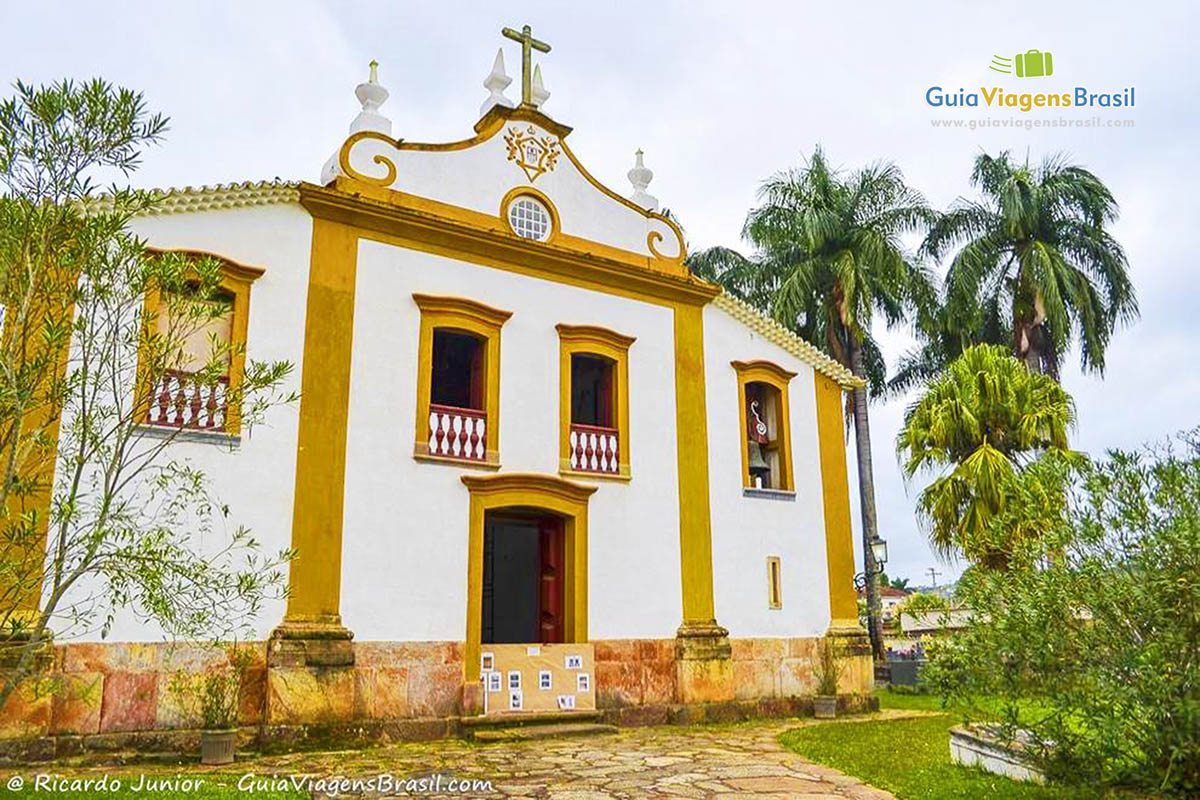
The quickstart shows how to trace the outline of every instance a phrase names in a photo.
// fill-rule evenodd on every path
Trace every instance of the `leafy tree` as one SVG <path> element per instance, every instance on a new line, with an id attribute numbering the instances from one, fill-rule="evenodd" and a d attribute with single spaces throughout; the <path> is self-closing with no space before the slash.
<path id="1" fill-rule="evenodd" d="M 229 510 L 209 496 L 205 474 L 167 451 L 178 429 L 147 429 L 142 424 L 164 374 L 186 362 L 185 343 L 229 308 L 218 292 L 221 265 L 214 260 L 150 253 L 128 228 L 133 216 L 153 208 L 154 196 L 118 186 L 98 195 L 99 175 L 127 176 L 138 167 L 141 147 L 160 141 L 167 120 L 147 111 L 142 95 L 97 80 L 78 85 L 68 82 L 36 88 L 18 82 L 14 96 L 0 103 L 0 299 L 4 311 L 0 350 L 0 652 L 7 667 L 0 689 L 0 708 L 18 684 L 35 669 L 51 639 L 98 629 L 106 634 L 117 613 L 126 609 L 177 637 L 221 636 L 237 629 L 256 613 L 265 597 L 284 592 L 282 569 L 291 552 L 263 557 L 247 529 L 223 530 Z M 248 362 L 240 389 L 228 393 L 228 407 L 240 410 L 243 427 L 254 424 L 271 406 L 293 399 L 278 389 L 291 364 Z M 233 347 L 212 337 L 210 358 L 195 371 L 194 380 L 211 390 L 225 372 Z M 157 294 L 167 325 L 146 315 L 144 299 Z"/>
<path id="2" fill-rule="evenodd" d="M 1069 395 L 1051 378 L 1029 370 L 1001 346 L 977 345 L 969 348 L 929 385 L 922 396 L 908 409 L 896 444 L 905 475 L 910 479 L 920 472 L 933 472 L 937 477 L 919 494 L 917 512 L 929 529 L 930 540 L 935 549 L 946 556 L 959 552 L 993 566 L 1002 566 L 1013 544 L 1024 537 L 1037 535 L 1037 530 L 1018 527 L 1005 530 L 1004 541 L 989 535 L 991 519 L 1003 511 L 1009 498 L 1007 490 L 1017 473 L 1044 452 L 1069 460 L 1081 458 L 1067 449 L 1067 431 L 1074 421 L 1074 405 Z"/>
<path id="3" fill-rule="evenodd" d="M 1062 156 L 1049 157 L 1038 166 L 1014 163 L 1007 151 L 996 156 L 978 155 L 970 181 L 982 191 L 983 200 L 961 200 L 930 229 L 922 249 L 936 259 L 956 250 L 946 278 L 946 312 L 927 319 L 925 352 L 909 354 L 895 389 L 901 389 L 952 360 L 970 343 L 1004 344 L 1031 369 L 1058 378 L 1061 360 L 1076 338 L 1079 342 L 1083 370 L 1103 373 L 1107 346 L 1117 325 L 1136 319 L 1138 308 L 1123 249 L 1105 227 L 1117 217 L 1117 204 L 1106 185 L 1090 171 L 1067 162 Z"/>
<path id="4" fill-rule="evenodd" d="M 903 590 L 908 590 L 910 581 L 908 578 L 892 578 L 888 584 L 891 588 Z"/>
<path id="5" fill-rule="evenodd" d="M 925 228 L 935 217 L 920 194 L 907 186 L 899 169 L 891 163 L 878 163 L 844 176 L 831 167 L 819 147 L 803 168 L 779 173 L 767 181 L 760 190 L 761 205 L 749 212 L 742 234 L 756 251 L 750 259 L 723 247 L 697 253 L 689 262 L 697 275 L 713 279 L 829 354 L 878 392 L 885 386 L 885 363 L 871 332 L 876 314 L 892 325 L 906 320 L 910 312 L 931 308 L 935 295 L 930 277 L 905 251 L 900 237 Z M 869 544 L 877 534 L 866 387 L 855 388 L 850 401 L 856 441 L 866 572 L 872 576 L 878 572 Z M 870 580 L 867 587 L 871 635 L 877 658 L 885 655 L 879 628 L 878 587 Z"/>
<path id="6" fill-rule="evenodd" d="M 968 708 L 968 718 L 994 721 L 1008 738 L 1028 731 L 1031 754 L 1052 778 L 1074 783 L 1131 785 L 1139 789 L 1181 798 L 1200 795 L 1200 602 L 1200 428 L 1169 444 L 1132 452 L 1111 451 L 1099 464 L 1043 464 L 1038 474 L 1023 473 L 1010 487 L 1012 499 L 990 524 L 1001 538 L 1013 527 L 1036 528 L 1041 534 L 1018 541 L 1006 572 L 970 567 L 959 582 L 959 598 L 972 612 L 972 624 L 933 646 L 926 678 L 947 698 Z"/>

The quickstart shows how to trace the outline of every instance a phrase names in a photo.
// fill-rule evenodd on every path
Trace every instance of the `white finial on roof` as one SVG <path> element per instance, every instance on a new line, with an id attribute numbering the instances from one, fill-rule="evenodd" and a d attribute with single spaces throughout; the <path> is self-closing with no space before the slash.
<path id="1" fill-rule="evenodd" d="M 535 67 L 532 78 L 531 87 L 531 103 L 534 107 L 539 108 L 546 102 L 550 96 L 550 92 L 545 89 L 542 78 L 539 64 Z"/>
<path id="2" fill-rule="evenodd" d="M 656 211 L 659 205 L 657 198 L 647 193 L 646 190 L 654 175 L 653 171 L 646 167 L 643 162 L 643 151 L 639 148 L 635 153 L 635 166 L 626 174 L 635 190 L 630 197 L 631 201 L 651 211 Z"/>
<path id="3" fill-rule="evenodd" d="M 387 99 L 390 93 L 378 81 L 378 61 L 372 60 L 369 65 L 370 69 L 368 81 L 360 84 L 355 88 L 355 94 L 362 107 L 349 126 L 350 135 L 366 131 L 376 132 L 391 137 L 392 121 L 378 111 L 380 107 Z M 338 158 L 339 151 L 335 151 L 322 168 L 320 180 L 323 185 L 327 185 L 342 173 Z"/>
<path id="4" fill-rule="evenodd" d="M 380 106 L 387 100 L 389 93 L 378 81 L 378 61 L 372 60 L 369 65 L 370 71 L 368 82 L 357 85 L 355 95 L 362 105 L 362 109 L 349 126 L 351 134 L 363 131 L 374 131 L 390 136 L 392 128 L 391 120 L 379 113 Z"/>
<path id="5" fill-rule="evenodd" d="M 506 74 L 502 47 L 498 49 L 491 72 L 482 84 L 490 92 L 489 96 L 484 102 L 480 110 L 480 116 L 484 115 L 493 107 L 497 105 L 511 108 L 514 104 L 504 95 L 504 91 L 511 83 L 513 79 Z"/>

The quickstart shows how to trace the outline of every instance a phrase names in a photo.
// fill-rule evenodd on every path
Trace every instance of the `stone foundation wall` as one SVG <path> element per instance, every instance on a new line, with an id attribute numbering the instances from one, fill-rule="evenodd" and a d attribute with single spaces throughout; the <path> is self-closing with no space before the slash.
<path id="1" fill-rule="evenodd" d="M 267 677 L 266 722 L 271 725 L 296 725 L 342 723 L 354 720 L 376 720 L 456 717 L 461 714 L 463 686 L 462 644 L 456 642 L 367 642 L 353 644 L 354 665 L 341 667 L 272 666 Z"/>
<path id="2" fill-rule="evenodd" d="M 178 672 L 194 674 L 229 665 L 226 653 L 222 650 L 191 645 L 118 643 L 110 644 L 73 644 L 53 647 L 46 669 L 22 684 L 0 713 L 0 740 L 36 736 L 109 734 L 136 731 L 169 730 L 196 727 L 197 720 L 190 716 L 170 689 L 172 677 Z M 255 643 L 246 645 L 253 655 L 242 681 L 239 713 L 242 724 L 255 724 L 262 718 L 266 680 L 265 644 Z"/>
<path id="3" fill-rule="evenodd" d="M 461 642 L 354 642 L 354 664 L 338 666 L 267 665 L 267 642 L 247 644 L 253 656 L 242 680 L 240 710 L 243 746 L 278 749 L 327 745 L 335 741 L 356 743 L 403 738 L 433 738 L 456 734 L 460 716 L 478 712 L 478 686 L 464 686 Z M 176 672 L 197 673 L 229 665 L 224 651 L 195 645 L 113 643 L 55 645 L 45 670 L 23 684 L 0 713 L 0 757 L 31 758 L 123 749 L 194 749 L 198 720 L 182 708 L 170 685 Z M 732 686 L 717 687 L 711 702 L 681 699 L 681 670 L 695 667 L 678 659 L 677 640 L 594 640 L 597 706 L 611 722 L 627 725 L 678 723 L 808 713 L 815 684 L 812 668 L 820 638 L 731 639 L 731 658 L 713 673 Z M 847 660 L 841 688 L 851 708 L 869 698 L 873 684 L 870 654 L 858 648 Z"/>
<path id="4" fill-rule="evenodd" d="M 676 640 L 595 640 L 597 703 L 602 710 L 678 703 L 677 680 Z M 809 696 L 814 694 L 816 685 L 813 668 L 822 638 L 780 638 L 730 639 L 732 667 L 732 700 L 737 701 L 757 701 Z M 870 696 L 874 685 L 872 662 L 869 652 L 852 652 L 845 658 L 839 693 Z"/>

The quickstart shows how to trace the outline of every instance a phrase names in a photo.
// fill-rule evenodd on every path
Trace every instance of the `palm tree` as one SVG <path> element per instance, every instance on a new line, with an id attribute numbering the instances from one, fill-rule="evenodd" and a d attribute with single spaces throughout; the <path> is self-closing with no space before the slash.
<path id="1" fill-rule="evenodd" d="M 1007 151 L 995 156 L 980 154 L 976 159 L 970 182 L 983 192 L 982 201 L 961 200 L 931 228 L 922 249 L 936 260 L 957 248 L 946 278 L 946 313 L 941 330 L 926 331 L 930 347 L 925 360 L 940 367 L 956 355 L 954 341 L 1005 343 L 1029 368 L 1058 379 L 1061 360 L 1077 336 L 1084 371 L 1104 372 L 1106 347 L 1117 324 L 1136 320 L 1138 309 L 1123 249 L 1104 227 L 1117 217 L 1117 204 L 1106 186 L 1092 172 L 1067 162 L 1062 156 L 1048 157 L 1039 167 L 1013 163 Z"/>
<path id="2" fill-rule="evenodd" d="M 1072 398 L 1052 378 L 1030 370 L 1000 345 L 978 345 L 969 347 L 929 384 L 922 396 L 906 410 L 904 425 L 897 438 L 897 451 L 908 479 L 923 471 L 939 474 L 917 499 L 918 514 L 928 526 L 932 545 L 943 557 L 958 553 L 991 566 L 1002 566 L 1013 541 L 997 542 L 989 537 L 988 522 L 1003 510 L 1012 478 L 1041 454 L 1049 452 L 1069 460 L 1081 458 L 1067 449 L 1067 430 L 1075 421 Z M 1007 535 L 1035 535 L 1023 528 Z"/>
<path id="3" fill-rule="evenodd" d="M 907 186 L 899 169 L 891 163 L 877 163 L 845 176 L 832 168 L 819 146 L 803 168 L 773 175 L 759 190 L 760 205 L 749 213 L 742 234 L 756 249 L 751 259 L 721 247 L 696 254 L 689 263 L 699 275 L 713 279 L 829 354 L 877 391 L 884 387 L 885 363 L 871 333 L 874 314 L 880 314 L 889 325 L 904 321 L 913 308 L 929 308 L 936 294 L 929 275 L 906 254 L 900 239 L 904 234 L 925 229 L 935 217 L 921 195 Z M 867 387 L 854 388 L 850 401 L 856 441 L 867 592 L 869 630 L 876 657 L 885 657 L 879 622 L 878 569 L 869 544 L 878 537 L 870 442 Z"/>

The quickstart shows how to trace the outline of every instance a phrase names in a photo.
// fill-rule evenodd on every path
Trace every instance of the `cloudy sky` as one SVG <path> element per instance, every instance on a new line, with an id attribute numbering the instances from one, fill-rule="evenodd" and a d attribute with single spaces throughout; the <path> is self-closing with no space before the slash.
<path id="1" fill-rule="evenodd" d="M 601 2 L 242 2 L 73 3 L 0 3 L 0 74 L 6 83 L 99 76 L 144 91 L 151 105 L 172 118 L 167 144 L 148 153 L 136 184 L 163 187 L 275 178 L 316 180 L 321 164 L 340 143 L 357 108 L 352 92 L 374 57 L 392 97 L 384 107 L 398 136 L 423 142 L 467 137 L 486 93 L 480 85 L 502 43 L 512 72 L 519 63 L 518 48 L 499 37 L 500 27 L 527 24 L 554 49 L 540 60 L 551 98 L 544 111 L 574 128 L 572 148 L 598 178 L 623 192 L 636 146 L 656 175 L 650 189 L 684 221 L 694 249 L 719 244 L 738 247 L 741 224 L 762 180 L 823 144 L 832 161 L 850 169 L 878 159 L 892 160 L 937 207 L 971 191 L 967 181 L 974 155 L 1008 148 L 1036 159 L 1059 150 L 1098 173 L 1118 198 L 1123 214 L 1113 231 L 1126 247 L 1142 310 L 1141 321 L 1116 335 L 1103 379 L 1068 369 L 1063 379 L 1078 403 L 1077 446 L 1090 452 L 1135 445 L 1198 424 L 1200 285 L 1194 251 L 1200 171 L 1194 149 L 1200 130 L 1200 60 L 1192 46 L 1200 15 L 1191 2 L 992 2 L 855 3 Z M 952 90 L 998 85 L 1014 91 L 1116 91 L 1136 86 L 1135 108 L 1097 110 L 1104 119 L 1133 120 L 1133 127 L 1098 129 L 933 128 L 932 118 L 1050 119 L 1067 114 L 932 110 L 924 98 L 933 85 Z M 911 494 L 900 476 L 891 448 L 906 400 L 872 407 L 881 530 L 892 546 L 888 572 L 926 583 L 931 565 L 952 576 L 960 567 L 936 562 L 913 519 Z M 1054 76 L 1037 82 L 988 71 L 992 55 L 1010 56 L 1031 49 L 1053 52 Z M 892 359 L 905 348 L 909 335 L 901 329 L 884 335 Z"/>

